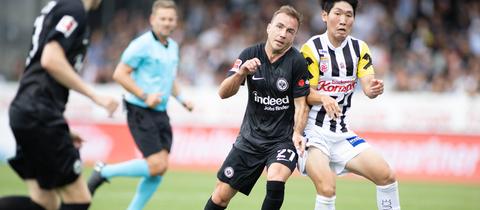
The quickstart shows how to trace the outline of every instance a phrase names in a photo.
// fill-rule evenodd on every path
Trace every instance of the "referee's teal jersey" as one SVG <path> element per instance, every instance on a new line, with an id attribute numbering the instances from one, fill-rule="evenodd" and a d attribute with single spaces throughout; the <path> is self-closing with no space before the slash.
<path id="1" fill-rule="evenodd" d="M 131 75 L 136 84 L 146 93 L 161 93 L 161 102 L 154 109 L 158 111 L 165 111 L 170 94 L 171 95 L 173 83 L 176 77 L 179 60 L 179 49 L 178 45 L 173 39 L 169 38 L 166 40 L 168 41 L 167 45 L 162 44 L 157 38 L 152 31 L 149 31 L 132 41 L 123 53 L 121 57 L 121 62 L 133 68 L 133 71 Z M 141 99 L 130 93 L 127 93 L 125 99 L 129 103 L 142 107 L 148 107 Z"/>

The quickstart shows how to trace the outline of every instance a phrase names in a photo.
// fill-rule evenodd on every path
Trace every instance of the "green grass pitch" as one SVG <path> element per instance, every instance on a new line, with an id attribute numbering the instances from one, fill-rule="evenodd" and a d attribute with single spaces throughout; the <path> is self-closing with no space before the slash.
<path id="1" fill-rule="evenodd" d="M 400 180 L 400 197 L 402 210 L 480 210 L 480 185 L 412 182 Z M 214 172 L 172 171 L 167 172 L 160 187 L 147 206 L 145 210 L 163 209 L 168 210 L 186 210 L 203 209 L 205 203 L 214 187 L 216 179 Z M 375 186 L 364 179 L 351 178 L 339 178 L 337 185 L 337 210 L 375 210 Z M 90 209 L 95 210 L 113 210 L 126 209 L 130 200 L 133 196 L 138 179 L 130 178 L 116 178 L 110 184 L 106 184 L 97 191 Z M 285 199 L 282 210 L 306 210 L 314 208 L 315 191 L 308 177 L 294 176 L 287 181 Z M 260 209 L 265 192 L 265 179 L 263 175 L 249 196 L 238 193 L 231 202 L 228 209 L 235 210 L 249 210 Z M 8 166 L 0 163 L 0 196 L 16 194 L 26 194 L 26 187 Z M 87 169 L 84 173 L 84 178 L 88 177 L 91 171 Z"/>

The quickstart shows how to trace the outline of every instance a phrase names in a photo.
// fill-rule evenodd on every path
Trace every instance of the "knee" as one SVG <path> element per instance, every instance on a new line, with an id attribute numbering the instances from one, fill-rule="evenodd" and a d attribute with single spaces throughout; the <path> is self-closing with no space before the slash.
<path id="1" fill-rule="evenodd" d="M 395 173 L 392 170 L 388 170 L 380 176 L 374 181 L 376 185 L 381 186 L 388 185 L 393 183 L 396 182 L 396 177 Z"/>
<path id="2" fill-rule="evenodd" d="M 231 199 L 229 196 L 227 196 L 221 192 L 218 192 L 216 191 L 212 194 L 211 199 L 216 205 L 221 206 L 227 206 Z"/>
<path id="3" fill-rule="evenodd" d="M 317 193 L 325 197 L 332 197 L 336 195 L 336 186 L 335 184 L 327 183 L 319 183 L 315 185 L 317 186 L 316 187 Z"/>
<path id="4" fill-rule="evenodd" d="M 168 164 L 166 162 L 162 161 L 153 161 L 149 163 L 149 168 L 151 177 L 152 176 L 162 176 L 166 173 L 168 166 Z"/>

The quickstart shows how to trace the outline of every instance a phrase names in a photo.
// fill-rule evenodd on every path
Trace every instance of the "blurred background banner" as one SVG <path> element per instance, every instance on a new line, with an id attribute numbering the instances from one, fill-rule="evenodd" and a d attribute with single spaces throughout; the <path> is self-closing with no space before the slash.
<path id="1" fill-rule="evenodd" d="M 471 182 L 480 183 L 480 111 L 474 108 L 480 107 L 480 100 L 467 97 L 453 100 L 447 95 L 428 93 L 412 93 L 408 94 L 388 93 L 373 101 L 358 94 L 354 100 L 354 105 L 351 111 L 350 125 L 354 129 L 383 155 L 402 179 L 447 181 L 452 182 Z M 170 160 L 171 168 L 195 170 L 216 170 L 224 159 L 236 138 L 246 104 L 246 88 L 241 88 L 238 96 L 222 101 L 216 94 L 216 88 L 186 88 L 185 93 L 193 98 L 197 107 L 191 114 L 174 100 L 169 105 L 169 113 L 173 126 L 174 140 Z M 106 117 L 105 111 L 95 106 L 86 98 L 72 91 L 66 114 L 71 124 L 72 131 L 77 132 L 85 141 L 81 151 L 83 160 L 90 165 L 99 160 L 110 162 L 122 161 L 141 156 L 134 143 L 125 122 L 125 113 L 119 110 L 113 118 Z M 13 155 L 14 149 L 13 137 L 7 125 L 8 120 L 6 110 L 16 88 L 16 83 L 1 85 L 0 101 L 1 109 L 0 129 L 3 137 L 0 144 L 4 156 Z M 98 89 L 118 96 L 120 101 L 123 90 L 117 85 L 96 85 Z"/>
<path id="2" fill-rule="evenodd" d="M 361 0 L 357 11 L 352 35 L 367 42 L 370 48 L 377 77 L 385 81 L 386 89 L 383 95 L 374 100 L 367 99 L 358 89 L 350 113 L 350 126 L 382 153 L 402 179 L 431 180 L 480 183 L 480 1 L 470 0 Z M 265 40 L 265 28 L 273 13 L 281 4 L 292 4 L 305 16 L 294 46 L 299 47 L 313 35 L 323 33 L 325 28 L 317 0 L 292 1 L 249 0 L 179 0 L 180 23 L 173 37 L 181 46 L 181 60 L 178 76 L 182 84 L 186 84 L 185 93 L 197 104 L 193 113 L 186 112 L 175 100 L 171 100 L 168 111 L 174 128 L 174 142 L 171 159 L 172 167 L 205 170 L 216 170 L 236 138 L 243 115 L 247 98 L 246 89 L 242 88 L 239 94 L 223 101 L 216 95 L 218 85 L 241 51 L 247 46 Z M 153 0 L 103 0 L 102 7 L 89 16 L 93 29 L 91 44 L 84 67 L 79 74 L 97 88 L 121 99 L 123 92 L 120 86 L 112 82 L 112 73 L 122 52 L 131 40 L 149 29 L 148 18 Z M 0 17 L 0 160 L 14 155 L 14 140 L 8 125 L 8 106 L 16 91 L 18 79 L 23 72 L 25 60 L 31 40 L 33 21 L 48 0 L 1 0 Z M 80 134 L 86 141 L 81 152 L 86 163 L 90 164 L 97 160 L 112 162 L 129 159 L 140 155 L 135 147 L 125 123 L 125 113 L 118 111 L 114 118 L 107 118 L 105 112 L 77 93 L 72 92 L 66 113 L 72 129 Z"/>

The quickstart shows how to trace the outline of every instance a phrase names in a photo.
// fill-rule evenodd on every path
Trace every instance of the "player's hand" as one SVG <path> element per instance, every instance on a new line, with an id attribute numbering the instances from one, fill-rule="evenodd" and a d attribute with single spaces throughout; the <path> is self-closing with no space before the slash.
<path id="1" fill-rule="evenodd" d="M 297 132 L 294 132 L 292 138 L 292 140 L 296 149 L 299 154 L 299 155 L 303 155 L 303 154 L 305 150 L 305 138 Z"/>
<path id="2" fill-rule="evenodd" d="M 382 94 L 384 90 L 384 85 L 383 80 L 373 79 L 370 82 L 369 94 L 367 96 L 371 98 L 373 98 L 377 97 L 377 96 Z"/>
<path id="3" fill-rule="evenodd" d="M 340 117 L 342 114 L 341 110 L 336 100 L 331 97 L 327 95 L 322 95 L 321 98 L 322 104 L 327 114 L 331 119 L 335 119 Z"/>
<path id="4" fill-rule="evenodd" d="M 152 93 L 148 94 L 144 102 L 149 108 L 153 108 L 157 106 L 162 100 L 161 98 L 162 94 L 160 93 Z"/>
<path id="5" fill-rule="evenodd" d="M 82 147 L 84 140 L 77 134 L 71 131 L 70 134 L 70 136 L 72 140 L 73 144 L 76 149 L 80 149 Z"/>
<path id="6" fill-rule="evenodd" d="M 119 104 L 117 100 L 114 98 L 110 96 L 104 95 L 95 95 L 93 98 L 93 100 L 96 104 L 101 106 L 105 109 L 107 110 L 109 117 L 112 117 L 117 108 Z"/>
<path id="7" fill-rule="evenodd" d="M 248 60 L 243 64 L 241 65 L 239 73 L 244 76 L 245 75 L 251 75 L 255 73 L 258 69 L 261 64 L 260 60 L 257 58 L 253 58 L 249 60 Z"/>
<path id="8" fill-rule="evenodd" d="M 192 102 L 188 100 L 185 101 L 181 104 L 190 112 L 192 111 L 194 107 L 193 102 Z"/>

